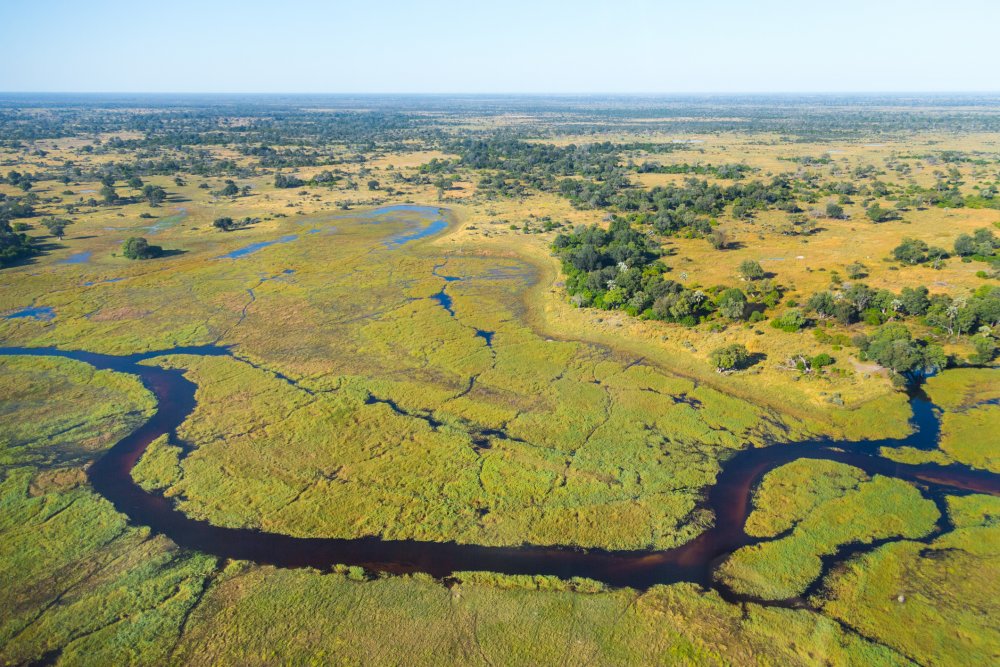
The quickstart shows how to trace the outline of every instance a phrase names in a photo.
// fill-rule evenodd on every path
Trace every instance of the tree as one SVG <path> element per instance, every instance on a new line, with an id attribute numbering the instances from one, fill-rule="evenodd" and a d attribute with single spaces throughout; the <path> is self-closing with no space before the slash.
<path id="1" fill-rule="evenodd" d="M 230 217 L 221 217 L 214 220 L 213 226 L 223 231 L 231 231 L 234 226 L 234 220 Z"/>
<path id="2" fill-rule="evenodd" d="M 730 320 L 740 320 L 744 318 L 747 305 L 747 300 L 745 295 L 739 288 L 730 288 L 723 291 L 718 298 L 717 302 L 717 307 L 720 314 Z"/>
<path id="3" fill-rule="evenodd" d="M 741 369 L 749 365 L 752 358 L 746 347 L 741 344 L 733 344 L 721 347 L 714 350 L 709 355 L 711 362 L 719 373 L 724 373 Z"/>
<path id="4" fill-rule="evenodd" d="M 68 220 L 57 218 L 49 218 L 42 220 L 41 224 L 48 230 L 50 234 L 61 239 L 64 235 L 65 229 L 72 222 Z"/>
<path id="5" fill-rule="evenodd" d="M 118 196 L 115 188 L 111 185 L 105 184 L 101 189 L 99 193 L 107 205 L 112 205 L 118 201 Z"/>
<path id="6" fill-rule="evenodd" d="M 837 219 L 844 219 L 844 210 L 842 206 L 838 204 L 833 202 L 829 202 L 826 206 L 826 216 L 830 218 Z"/>
<path id="7" fill-rule="evenodd" d="M 971 338 L 975 351 L 969 358 L 972 363 L 979 364 L 986 364 L 992 361 L 996 355 L 998 347 L 997 343 L 991 336 L 984 334 L 979 334 Z"/>
<path id="8" fill-rule="evenodd" d="M 929 291 L 925 286 L 919 286 L 915 288 L 904 287 L 900 296 L 902 307 L 906 314 L 912 316 L 921 316 L 925 314 L 930 306 Z"/>
<path id="9" fill-rule="evenodd" d="M 912 238 L 904 238 L 902 242 L 892 250 L 893 257 L 899 261 L 908 264 L 918 264 L 927 261 L 928 244 L 920 240 Z"/>
<path id="10" fill-rule="evenodd" d="M 129 237 L 123 245 L 123 254 L 127 259 L 138 260 L 155 258 L 162 255 L 163 251 L 162 247 L 154 245 L 150 245 L 144 237 Z"/>
<path id="11" fill-rule="evenodd" d="M 835 363 L 835 361 L 828 353 L 821 353 L 810 359 L 810 366 L 813 371 L 818 371 L 824 367 Z"/>
<path id="12" fill-rule="evenodd" d="M 866 215 L 872 222 L 877 223 L 885 222 L 894 218 L 895 214 L 891 211 L 887 209 L 883 209 L 876 201 L 866 211 Z"/>
<path id="13" fill-rule="evenodd" d="M 128 181 L 128 185 L 131 189 L 135 190 L 139 190 L 144 186 L 143 182 L 141 178 L 137 176 L 132 176 Z"/>
<path id="14" fill-rule="evenodd" d="M 991 230 L 985 227 L 976 229 L 973 234 L 973 239 L 975 246 L 975 254 L 987 256 L 992 255 L 997 248 L 1000 247 L 1000 243 Z"/>
<path id="15" fill-rule="evenodd" d="M 743 279 L 749 281 L 762 279 L 767 275 L 757 260 L 748 259 L 741 262 L 738 268 L 738 272 Z"/>
<path id="16" fill-rule="evenodd" d="M 166 192 L 162 186 L 147 184 L 143 189 L 143 195 L 149 204 L 154 207 L 158 206 L 166 199 Z"/>
<path id="17" fill-rule="evenodd" d="M 287 176 L 281 173 L 277 173 L 275 176 L 275 187 L 281 189 L 300 187 L 306 184 L 302 180 L 294 176 Z"/>
<path id="18" fill-rule="evenodd" d="M 962 257 L 969 256 L 976 254 L 976 245 L 971 235 L 965 234 L 961 234 L 955 239 L 953 247 L 955 254 Z"/>
<path id="19" fill-rule="evenodd" d="M 828 291 L 821 291 L 812 295 L 807 302 L 806 306 L 807 312 L 814 312 L 824 318 L 832 317 L 835 315 L 836 301 L 832 294 Z"/>
<path id="20" fill-rule="evenodd" d="M 378 190 L 380 187 L 379 181 L 375 180 L 376 179 L 372 179 L 367 182 L 367 186 L 370 191 Z"/>

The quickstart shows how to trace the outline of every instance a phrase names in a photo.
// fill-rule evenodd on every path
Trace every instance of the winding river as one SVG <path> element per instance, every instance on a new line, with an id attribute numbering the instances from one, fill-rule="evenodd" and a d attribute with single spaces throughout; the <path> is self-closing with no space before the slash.
<path id="1" fill-rule="evenodd" d="M 159 402 L 156 412 L 147 422 L 115 444 L 87 470 L 92 486 L 135 524 L 148 526 L 183 547 L 230 559 L 239 559 L 283 567 L 312 567 L 325 570 L 336 564 L 360 566 L 370 571 L 392 573 L 426 573 L 443 579 L 457 571 L 481 570 L 509 574 L 585 577 L 613 585 L 645 589 L 651 585 L 687 581 L 715 587 L 728 599 L 746 599 L 713 583 L 713 567 L 732 551 L 756 541 L 743 532 L 754 484 L 767 472 L 799 458 L 830 459 L 855 466 L 871 474 L 891 476 L 917 484 L 925 494 L 940 501 L 944 493 L 973 492 L 1000 495 L 1000 476 L 961 465 L 903 465 L 877 455 L 882 445 L 935 448 L 938 434 L 938 415 L 926 396 L 918 391 L 911 396 L 916 432 L 904 439 L 877 441 L 817 441 L 774 445 L 741 451 L 724 461 L 716 483 L 708 492 L 704 504 L 716 514 L 715 526 L 680 547 L 664 551 L 608 551 L 555 546 L 497 547 L 368 537 L 353 539 L 292 537 L 288 535 L 222 527 L 188 517 L 161 495 L 144 491 L 132 479 L 130 472 L 150 443 L 163 434 L 173 435 L 195 407 L 195 386 L 180 370 L 141 365 L 142 361 L 168 354 L 228 356 L 229 348 L 214 346 L 176 348 L 126 356 L 117 356 L 49 348 L 0 348 L 0 355 L 56 356 L 82 361 L 94 367 L 138 376 Z M 862 548 L 850 545 L 825 562 L 824 572 Z M 939 531 L 947 529 L 947 517 L 941 516 Z M 777 604 L 802 604 L 801 600 Z"/>

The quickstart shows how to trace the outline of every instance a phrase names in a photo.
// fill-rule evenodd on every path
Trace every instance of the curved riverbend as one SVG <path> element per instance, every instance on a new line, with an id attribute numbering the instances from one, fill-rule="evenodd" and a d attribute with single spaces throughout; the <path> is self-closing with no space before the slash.
<path id="1" fill-rule="evenodd" d="M 167 354 L 230 356 L 229 348 L 214 346 L 186 347 L 122 356 L 44 348 L 0 348 L 0 355 L 58 356 L 84 362 L 97 368 L 136 375 L 158 400 L 157 411 L 147 422 L 117 443 L 89 467 L 88 474 L 93 487 L 133 522 L 165 535 L 180 546 L 225 558 L 246 560 L 282 567 L 312 567 L 325 570 L 337 564 L 360 566 L 372 571 L 402 574 L 423 572 L 442 579 L 458 571 L 478 570 L 509 574 L 585 577 L 613 585 L 645 589 L 652 585 L 689 581 L 712 587 L 713 567 L 734 550 L 757 541 L 743 532 L 754 484 L 767 472 L 799 458 L 830 459 L 855 466 L 871 474 L 880 474 L 914 482 L 934 495 L 953 490 L 1000 495 L 1000 476 L 960 465 L 901 464 L 876 455 L 881 445 L 906 445 L 928 449 L 936 446 L 938 416 L 926 396 L 916 392 L 912 399 L 918 431 L 903 440 L 840 442 L 821 440 L 795 444 L 779 444 L 741 451 L 722 463 L 722 471 L 707 496 L 706 505 L 716 513 L 716 525 L 683 546 L 665 551 L 611 551 L 554 546 L 495 547 L 409 540 L 311 538 L 222 527 L 188 517 L 161 495 L 146 492 L 133 481 L 130 472 L 151 442 L 164 434 L 172 436 L 195 407 L 196 384 L 185 378 L 182 371 L 138 363 Z M 726 597 L 741 598 L 721 589 Z"/>

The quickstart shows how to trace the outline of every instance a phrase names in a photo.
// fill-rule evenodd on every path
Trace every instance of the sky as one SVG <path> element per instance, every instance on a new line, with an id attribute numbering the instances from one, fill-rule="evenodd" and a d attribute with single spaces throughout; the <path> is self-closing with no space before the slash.
<path id="1" fill-rule="evenodd" d="M 0 92 L 512 93 L 915 92 L 1000 92 L 1000 0 L 742 0 L 562 0 L 424 1 L 254 0 L 130 0 L 0 0 Z"/>

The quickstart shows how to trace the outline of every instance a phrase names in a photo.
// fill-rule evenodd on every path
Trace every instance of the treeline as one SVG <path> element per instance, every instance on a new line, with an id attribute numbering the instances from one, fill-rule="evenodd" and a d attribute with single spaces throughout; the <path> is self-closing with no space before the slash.
<path id="1" fill-rule="evenodd" d="M 650 161 L 646 161 L 633 167 L 637 173 L 676 174 L 709 175 L 724 179 L 739 180 L 758 170 L 745 164 L 734 163 L 721 165 L 680 163 L 665 165 Z"/>
<path id="2" fill-rule="evenodd" d="M 931 294 L 926 286 L 903 288 L 899 294 L 886 289 L 874 289 L 858 281 L 840 290 L 824 290 L 813 294 L 806 302 L 804 313 L 822 320 L 834 320 L 844 325 L 862 322 L 871 325 L 879 325 L 891 321 L 917 317 L 921 323 L 952 335 L 964 335 L 975 332 L 982 327 L 992 328 L 1000 324 L 1000 287 L 984 285 L 968 296 L 952 297 L 946 294 Z M 806 326 L 809 322 L 803 317 L 801 326 Z"/>

